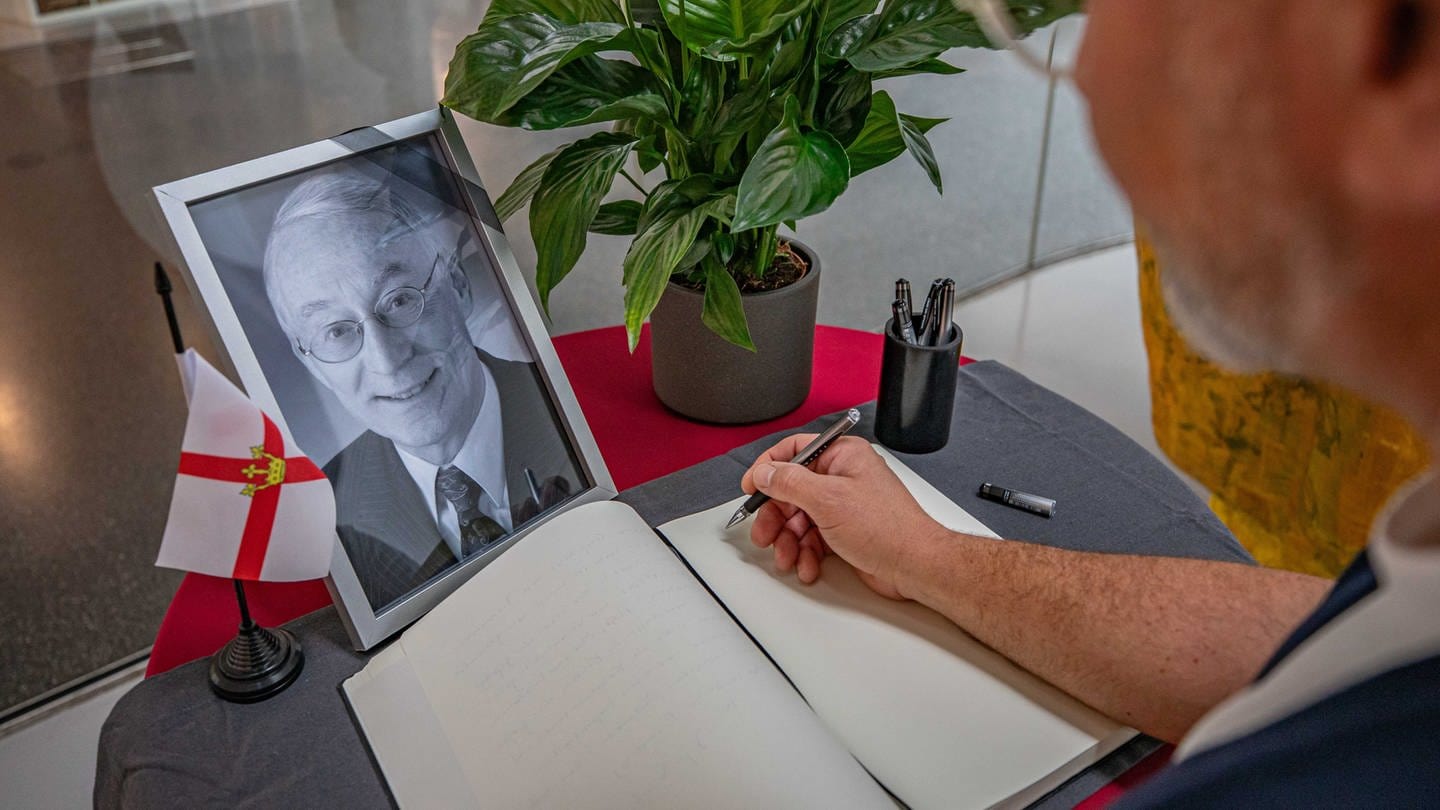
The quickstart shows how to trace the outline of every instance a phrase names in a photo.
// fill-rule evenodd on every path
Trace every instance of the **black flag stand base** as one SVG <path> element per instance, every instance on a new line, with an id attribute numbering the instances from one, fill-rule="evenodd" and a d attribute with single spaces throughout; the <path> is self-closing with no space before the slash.
<path id="1" fill-rule="evenodd" d="M 265 700 L 281 692 L 294 682 L 302 670 L 304 661 L 300 642 L 284 628 L 263 628 L 252 621 L 241 581 L 233 580 L 242 616 L 238 634 L 211 658 L 210 677 L 211 689 L 222 698 L 233 702 L 247 703 Z"/>

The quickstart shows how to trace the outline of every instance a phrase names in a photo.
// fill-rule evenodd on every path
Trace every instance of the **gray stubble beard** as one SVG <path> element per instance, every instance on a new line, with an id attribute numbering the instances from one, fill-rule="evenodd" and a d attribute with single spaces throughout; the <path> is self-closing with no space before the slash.
<path id="1" fill-rule="evenodd" d="M 1337 272 L 1336 229 L 1322 225 L 1330 220 L 1319 201 L 1303 193 L 1284 153 L 1285 145 L 1274 110 L 1263 101 L 1275 69 L 1261 51 L 1225 59 L 1225 49 L 1205 39 L 1218 36 L 1220 46 L 1228 39 L 1225 28 L 1195 25 L 1192 38 L 1178 46 L 1186 52 L 1172 63 L 1171 86 L 1197 114 L 1185 122 L 1193 127 L 1185 157 L 1189 184 L 1176 191 L 1177 210 L 1163 222 L 1150 223 L 1163 270 L 1160 279 L 1166 305 L 1178 328 L 1197 350 L 1221 364 L 1246 373 L 1267 370 L 1295 373 L 1307 372 L 1305 357 L 1315 355 L 1344 276 Z"/>

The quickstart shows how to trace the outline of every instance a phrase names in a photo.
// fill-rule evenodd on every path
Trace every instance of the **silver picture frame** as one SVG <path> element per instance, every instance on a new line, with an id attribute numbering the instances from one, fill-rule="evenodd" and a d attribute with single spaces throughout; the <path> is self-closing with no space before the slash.
<path id="1" fill-rule="evenodd" d="M 288 413 L 277 395 L 278 382 L 267 375 L 266 366 L 291 361 L 269 356 L 248 335 L 241 310 L 248 304 L 235 301 L 205 235 L 205 226 L 196 213 L 207 203 L 374 154 L 404 144 L 428 143 L 443 162 L 436 171 L 453 179 L 464 209 L 481 261 L 491 272 L 548 397 L 555 426 L 579 470 L 579 487 L 551 508 L 535 493 L 537 515 L 515 524 L 507 536 L 472 556 L 457 555 L 456 562 L 392 603 L 373 605 L 337 528 L 328 587 L 344 625 L 357 651 L 370 649 L 418 619 L 472 576 L 549 519 L 582 504 L 614 498 L 615 487 L 556 352 L 539 309 L 516 262 L 482 182 L 450 113 L 442 107 L 156 187 L 152 191 L 177 246 L 189 290 L 201 306 L 219 354 L 215 362 L 309 455 L 305 440 L 291 432 L 291 422 L 317 419 L 307 413 Z M 467 266 L 461 271 L 473 276 L 477 271 Z M 325 459 L 311 457 L 324 467 Z"/>

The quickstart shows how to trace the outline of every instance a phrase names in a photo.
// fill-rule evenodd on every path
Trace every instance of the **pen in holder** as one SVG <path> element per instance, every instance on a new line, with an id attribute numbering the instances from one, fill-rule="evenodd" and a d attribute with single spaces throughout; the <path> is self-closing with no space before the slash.
<path id="1" fill-rule="evenodd" d="M 963 334 L 958 326 L 947 324 L 950 330 L 944 341 L 934 346 L 917 345 L 905 341 L 897 332 L 894 317 L 886 323 L 878 399 L 876 409 L 875 436 L 882 444 L 896 451 L 908 453 L 930 453 L 942 448 L 948 443 Z"/>

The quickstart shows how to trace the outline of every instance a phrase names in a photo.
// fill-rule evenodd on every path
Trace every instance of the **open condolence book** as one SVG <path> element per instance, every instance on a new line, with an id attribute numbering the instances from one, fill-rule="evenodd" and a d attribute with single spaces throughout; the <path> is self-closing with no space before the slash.
<path id="1" fill-rule="evenodd" d="M 1019 805 L 1033 801 L 1135 734 L 1006 661 L 927 608 L 877 597 L 842 563 L 832 558 L 813 587 L 775 574 L 769 553 L 750 546 L 747 526 L 722 529 L 738 501 L 664 524 L 657 535 L 630 507 L 614 502 L 590 503 L 557 517 L 498 558 L 380 653 L 343 688 L 396 799 L 404 807 L 894 807 L 897 801 L 914 808 Z M 926 510 L 951 529 L 994 535 L 897 460 L 884 454 Z"/>

